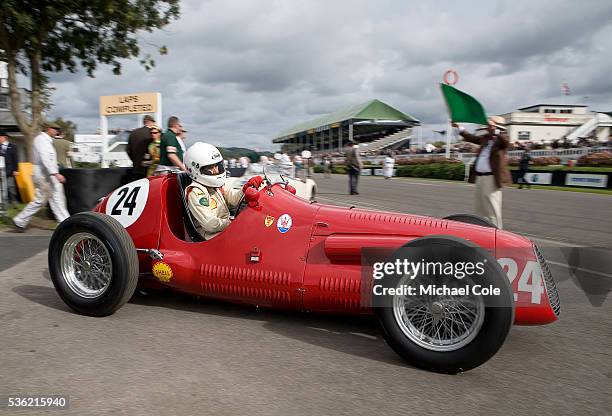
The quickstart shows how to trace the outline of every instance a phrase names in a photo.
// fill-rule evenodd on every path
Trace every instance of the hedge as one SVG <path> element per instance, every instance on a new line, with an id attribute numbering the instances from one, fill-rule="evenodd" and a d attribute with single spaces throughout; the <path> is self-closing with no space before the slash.
<path id="1" fill-rule="evenodd" d="M 444 162 L 440 163 L 434 163 L 407 165 L 397 165 L 396 176 L 401 177 L 408 177 L 431 178 L 440 179 L 463 180 L 465 175 L 465 167 L 463 163 L 453 163 Z M 348 169 L 343 165 L 333 165 L 332 169 L 332 173 L 337 174 L 346 174 Z M 323 173 L 323 166 L 314 166 L 314 173 Z"/>
<path id="2" fill-rule="evenodd" d="M 345 166 L 343 165 L 333 165 L 332 168 L 332 173 L 335 174 L 346 174 L 347 170 Z M 314 173 L 324 173 L 324 167 L 321 165 L 318 165 L 314 166 Z"/>
<path id="3" fill-rule="evenodd" d="M 399 166 L 397 169 L 396 176 L 401 177 L 408 177 L 429 178 L 440 179 L 463 180 L 465 176 L 465 165 L 462 163 L 430 163 L 432 164 L 409 165 Z"/>

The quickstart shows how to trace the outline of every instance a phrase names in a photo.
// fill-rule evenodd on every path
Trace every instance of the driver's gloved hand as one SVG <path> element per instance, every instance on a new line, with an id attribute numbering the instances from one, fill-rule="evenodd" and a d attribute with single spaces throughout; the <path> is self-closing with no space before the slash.
<path id="1" fill-rule="evenodd" d="M 251 178 L 244 184 L 242 189 L 243 193 L 245 192 L 247 188 L 252 187 L 256 189 L 259 189 L 264 182 L 263 178 L 260 176 L 255 176 Z"/>

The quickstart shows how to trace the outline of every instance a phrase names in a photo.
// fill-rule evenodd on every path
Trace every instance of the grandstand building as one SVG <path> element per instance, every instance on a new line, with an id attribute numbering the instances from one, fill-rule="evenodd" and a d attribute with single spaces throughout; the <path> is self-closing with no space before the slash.
<path id="1" fill-rule="evenodd" d="M 370 101 L 344 109 L 292 127 L 284 131 L 274 138 L 273 143 L 281 145 L 282 151 L 292 153 L 308 150 L 316 152 L 341 152 L 348 141 L 354 140 L 363 146 L 363 150 L 374 151 L 391 148 L 395 149 L 409 145 L 412 135 L 412 127 L 420 125 L 420 121 L 374 98 Z"/>
<path id="2" fill-rule="evenodd" d="M 565 138 L 571 142 L 575 142 L 581 138 L 592 138 L 602 141 L 606 141 L 611 133 L 612 119 L 609 114 L 587 111 L 587 106 L 581 105 L 539 104 L 533 106 L 521 108 L 513 112 L 500 115 L 505 118 L 510 141 L 530 141 L 536 143 L 550 143 L 555 140 L 561 140 Z"/>

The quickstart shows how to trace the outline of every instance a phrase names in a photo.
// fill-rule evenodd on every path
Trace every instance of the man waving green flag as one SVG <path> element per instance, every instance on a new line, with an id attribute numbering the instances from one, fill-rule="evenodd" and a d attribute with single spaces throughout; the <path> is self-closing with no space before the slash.
<path id="1" fill-rule="evenodd" d="M 475 98 L 449 85 L 441 84 L 442 93 L 446 101 L 450 116 L 452 122 L 463 122 L 487 125 L 487 118 L 484 110 L 482 106 Z"/>

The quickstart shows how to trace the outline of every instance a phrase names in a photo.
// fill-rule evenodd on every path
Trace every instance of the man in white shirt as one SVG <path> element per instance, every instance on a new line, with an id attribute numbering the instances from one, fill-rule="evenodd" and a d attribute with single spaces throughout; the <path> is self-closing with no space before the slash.
<path id="1" fill-rule="evenodd" d="M 502 220 L 502 188 L 504 184 L 511 183 L 511 177 L 507 166 L 506 153 L 509 143 L 508 137 L 505 133 L 506 127 L 504 118 L 499 116 L 491 116 L 488 120 L 487 131 L 484 135 L 476 136 L 469 133 L 462 127 L 454 123 L 452 124 L 460 129 L 460 134 L 466 141 L 480 145 L 480 147 L 475 166 L 475 180 L 476 186 L 475 203 L 477 215 L 487 219 L 501 229 L 503 225 Z"/>
<path id="2" fill-rule="evenodd" d="M 35 187 L 35 199 L 26 206 L 18 215 L 13 218 L 13 223 L 17 232 L 24 232 L 32 216 L 48 201 L 52 211 L 58 222 L 61 222 L 70 216 L 67 210 L 63 184 L 65 178 L 59 172 L 56 152 L 53 143 L 53 138 L 58 135 L 61 129 L 56 123 L 45 123 L 44 127 L 44 131 L 34 138 L 33 143 L 33 179 Z"/>

